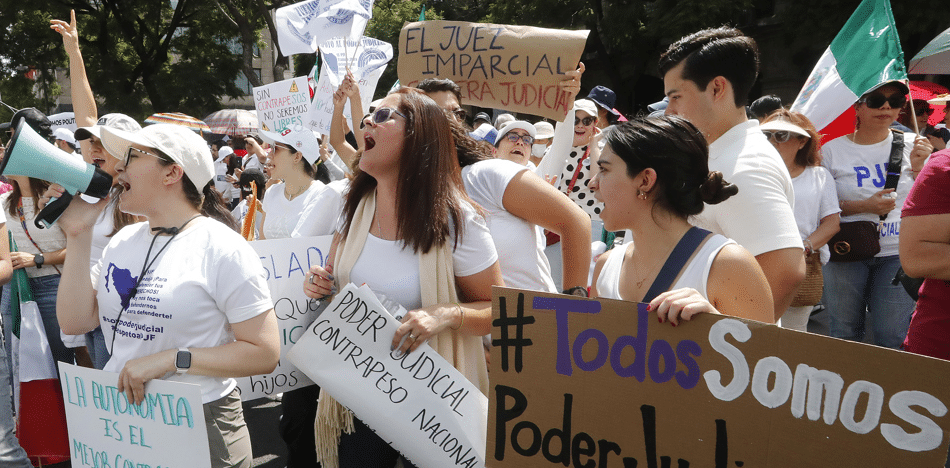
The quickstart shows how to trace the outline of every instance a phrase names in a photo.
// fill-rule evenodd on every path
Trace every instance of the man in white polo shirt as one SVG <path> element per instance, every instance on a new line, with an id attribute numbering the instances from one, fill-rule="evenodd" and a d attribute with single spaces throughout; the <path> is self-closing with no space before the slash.
<path id="1" fill-rule="evenodd" d="M 773 297 L 776 321 L 789 306 L 805 276 L 803 245 L 793 214 L 794 196 L 792 180 L 780 156 L 758 127 L 758 121 L 747 119 L 745 109 L 748 94 L 758 74 L 758 52 L 754 40 L 733 28 L 721 27 L 697 32 L 674 42 L 660 58 L 659 69 L 664 81 L 665 93 L 669 100 L 666 115 L 679 115 L 691 121 L 705 136 L 709 144 L 709 170 L 722 172 L 725 179 L 739 187 L 739 194 L 718 205 L 707 205 L 694 222 L 699 226 L 733 239 L 753 254 L 767 277 Z"/>

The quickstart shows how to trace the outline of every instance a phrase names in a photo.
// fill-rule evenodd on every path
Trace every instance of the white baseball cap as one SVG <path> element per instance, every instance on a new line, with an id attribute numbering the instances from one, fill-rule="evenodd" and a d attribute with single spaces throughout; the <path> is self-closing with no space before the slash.
<path id="1" fill-rule="evenodd" d="M 572 111 L 583 111 L 590 115 L 590 116 L 597 117 L 598 113 L 596 104 L 592 101 L 587 99 L 575 100 L 575 102 Z"/>
<path id="2" fill-rule="evenodd" d="M 204 139 L 193 131 L 185 127 L 171 124 L 154 124 L 134 132 L 125 131 L 107 126 L 101 128 L 102 142 L 105 148 L 114 158 L 123 159 L 132 143 L 158 150 L 183 168 L 185 174 L 200 192 L 212 180 L 214 173 L 214 168 L 210 151 Z"/>
<path id="3" fill-rule="evenodd" d="M 129 116 L 119 113 L 110 113 L 99 118 L 96 124 L 90 127 L 81 127 L 75 131 L 75 140 L 84 140 L 89 138 L 93 135 L 102 140 L 101 128 L 106 127 L 122 130 L 128 132 L 135 132 L 142 129 L 141 125 Z"/>
<path id="4" fill-rule="evenodd" d="M 56 139 L 65 141 L 71 145 L 76 146 L 77 142 L 72 131 L 65 127 L 61 127 L 54 130 L 53 134 Z"/>
<path id="5" fill-rule="evenodd" d="M 548 122 L 544 121 L 538 121 L 534 125 L 536 132 L 535 139 L 542 139 L 553 138 L 554 134 L 554 128 L 552 124 Z"/>
<path id="6" fill-rule="evenodd" d="M 260 136 L 265 142 L 272 144 L 279 143 L 292 147 L 302 153 L 303 157 L 310 165 L 315 164 L 318 159 L 320 154 L 319 149 L 320 144 L 315 133 L 311 130 L 304 127 L 298 124 L 293 127 L 289 127 L 279 132 L 274 132 L 263 130 L 258 131 Z"/>
<path id="7" fill-rule="evenodd" d="M 234 153 L 233 149 L 229 146 L 225 145 L 218 150 L 217 154 L 218 158 L 215 160 L 219 160 L 229 155 Z"/>
<path id="8" fill-rule="evenodd" d="M 537 133 L 533 124 L 525 121 L 517 120 L 510 122 L 503 126 L 496 137 L 494 143 L 497 146 L 506 135 L 511 131 L 515 129 L 521 129 L 526 131 L 533 139 Z"/>

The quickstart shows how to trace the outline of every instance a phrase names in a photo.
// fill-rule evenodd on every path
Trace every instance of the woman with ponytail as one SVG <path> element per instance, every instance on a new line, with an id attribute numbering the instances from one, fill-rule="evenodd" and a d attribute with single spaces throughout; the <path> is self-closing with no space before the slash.
<path id="1" fill-rule="evenodd" d="M 184 127 L 158 124 L 133 133 L 105 127 L 101 138 L 108 153 L 117 158 L 117 182 L 123 189 L 118 201 L 121 211 L 144 217 L 147 222 L 127 226 L 110 239 L 99 263 L 90 268 L 91 229 L 108 199 L 92 205 L 76 197 L 58 222 L 69 243 L 59 290 L 57 313 L 62 329 L 69 334 L 83 333 L 101 325 L 112 356 L 104 370 L 118 373 L 117 387 L 133 402 L 142 403 L 146 381 L 160 379 L 200 385 L 213 467 L 251 467 L 251 444 L 234 378 L 272 372 L 279 358 L 279 335 L 264 270 L 256 253 L 236 231 L 236 224 L 212 184 L 214 172 L 211 155 L 203 139 Z"/>
<path id="2" fill-rule="evenodd" d="M 766 322 L 772 322 L 772 298 L 766 277 L 751 254 L 732 240 L 692 226 L 688 218 L 700 213 L 706 203 L 717 204 L 738 193 L 738 188 L 724 180 L 721 173 L 708 171 L 708 145 L 701 132 L 685 119 L 673 116 L 634 120 L 611 128 L 605 134 L 606 145 L 597 162 L 599 170 L 588 186 L 605 205 L 600 215 L 607 231 L 632 230 L 633 241 L 602 256 L 595 267 L 592 296 L 648 303 L 661 322 L 669 321 L 674 325 L 701 312 L 726 314 Z"/>

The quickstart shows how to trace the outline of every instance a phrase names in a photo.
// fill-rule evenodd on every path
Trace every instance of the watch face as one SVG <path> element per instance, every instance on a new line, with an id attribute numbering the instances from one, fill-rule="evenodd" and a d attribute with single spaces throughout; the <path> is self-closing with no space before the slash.
<path id="1" fill-rule="evenodd" d="M 178 351 L 176 358 L 176 368 L 181 369 L 186 369 L 190 368 L 191 362 L 191 353 L 188 351 Z"/>

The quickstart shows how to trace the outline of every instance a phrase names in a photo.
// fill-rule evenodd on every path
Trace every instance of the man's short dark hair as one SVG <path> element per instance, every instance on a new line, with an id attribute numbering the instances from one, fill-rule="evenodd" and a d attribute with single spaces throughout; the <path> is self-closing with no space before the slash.
<path id="1" fill-rule="evenodd" d="M 444 79 L 430 78 L 422 81 L 415 87 L 428 94 L 438 92 L 452 92 L 460 104 L 462 100 L 461 93 L 461 87 L 453 81 L 449 79 Z"/>
<path id="2" fill-rule="evenodd" d="M 682 72 L 682 79 L 694 82 L 700 90 L 704 90 L 715 77 L 722 76 L 729 80 L 733 88 L 736 107 L 745 106 L 748 101 L 748 95 L 757 77 L 759 64 L 758 50 L 755 41 L 737 29 L 723 26 L 718 28 L 705 29 L 684 37 L 672 44 L 660 57 L 658 66 L 661 76 L 665 76 L 670 70 L 681 63 L 685 63 Z"/>

